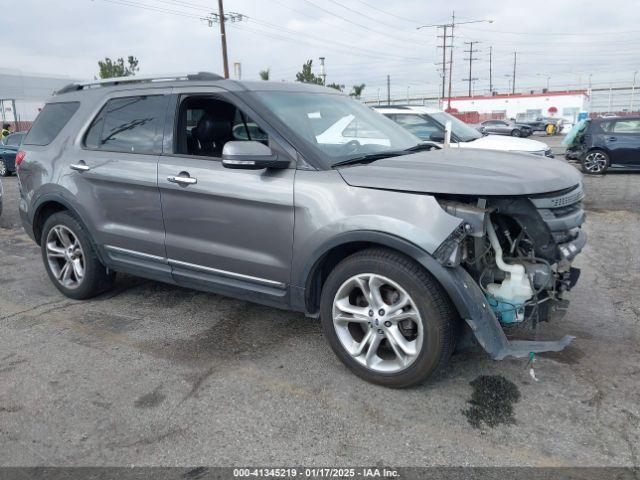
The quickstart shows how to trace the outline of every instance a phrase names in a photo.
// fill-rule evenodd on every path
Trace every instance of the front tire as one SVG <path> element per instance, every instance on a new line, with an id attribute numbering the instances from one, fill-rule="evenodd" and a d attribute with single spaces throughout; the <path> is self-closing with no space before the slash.
<path id="1" fill-rule="evenodd" d="M 458 320 L 448 297 L 434 278 L 419 265 L 409 258 L 393 251 L 381 249 L 368 249 L 346 258 L 331 273 L 323 286 L 321 300 L 321 321 L 324 334 L 331 347 L 340 360 L 358 376 L 370 382 L 393 388 L 402 388 L 419 384 L 446 365 L 455 347 L 454 328 Z"/>
<path id="2" fill-rule="evenodd" d="M 585 154 L 582 159 L 582 169 L 585 174 L 605 174 L 610 165 L 610 159 L 608 154 L 602 150 L 592 150 Z"/>
<path id="3" fill-rule="evenodd" d="M 520 137 L 522 136 L 522 132 L 519 129 L 515 129 L 511 131 L 511 136 L 516 137 Z"/>
<path id="4" fill-rule="evenodd" d="M 109 272 L 102 264 L 96 254 L 88 233 L 80 223 L 71 213 L 64 211 L 51 215 L 46 221 L 43 228 L 41 239 L 41 249 L 45 268 L 51 280 L 58 290 L 68 297 L 79 300 L 88 299 L 107 290 L 112 286 L 115 276 L 115 272 Z"/>

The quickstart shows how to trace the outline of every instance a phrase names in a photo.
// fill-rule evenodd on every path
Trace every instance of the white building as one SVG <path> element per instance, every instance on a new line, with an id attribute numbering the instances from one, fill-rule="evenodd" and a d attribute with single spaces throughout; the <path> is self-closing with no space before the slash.
<path id="1" fill-rule="evenodd" d="M 455 97 L 451 99 L 451 108 L 463 112 L 477 112 L 482 115 L 491 114 L 497 117 L 502 116 L 508 119 L 514 119 L 519 116 L 534 117 L 540 116 L 561 117 L 574 124 L 579 113 L 589 111 L 589 96 L 587 90 L 572 90 L 570 91 L 560 91 L 525 94 L 500 94 L 489 96 Z"/>
<path id="2" fill-rule="evenodd" d="M 45 101 L 56 90 L 74 81 L 67 77 L 59 77 L 47 75 L 25 74 L 19 71 L 7 69 L 0 69 L 0 120 L 10 122 L 15 120 L 23 122 L 30 122 L 34 120 Z M 13 111 L 14 105 L 16 112 Z"/>

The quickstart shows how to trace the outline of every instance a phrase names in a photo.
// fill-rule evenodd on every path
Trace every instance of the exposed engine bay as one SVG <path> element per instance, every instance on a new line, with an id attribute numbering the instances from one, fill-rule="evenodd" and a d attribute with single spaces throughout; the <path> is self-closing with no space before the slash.
<path id="1" fill-rule="evenodd" d="M 551 316 L 564 313 L 568 304 L 565 295 L 577 282 L 580 272 L 571 262 L 586 244 L 586 234 L 580 229 L 586 217 L 582 207 L 583 187 L 579 184 L 562 191 L 528 196 L 475 198 L 466 196 L 440 195 L 438 200 L 442 208 L 450 214 L 463 220 L 460 226 L 434 253 L 438 261 L 448 267 L 462 266 L 477 283 L 496 318 L 503 325 L 529 325 L 535 328 L 539 322 L 548 321 Z"/>

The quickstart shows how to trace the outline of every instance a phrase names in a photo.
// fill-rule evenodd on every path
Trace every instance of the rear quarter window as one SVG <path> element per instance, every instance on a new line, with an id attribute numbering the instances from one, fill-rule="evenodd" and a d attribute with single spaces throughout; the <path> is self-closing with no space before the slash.
<path id="1" fill-rule="evenodd" d="M 58 135 L 79 108 L 80 102 L 61 102 L 59 103 L 52 103 L 46 104 L 38 116 L 28 133 L 23 143 L 27 145 L 45 146 L 50 144 Z"/>

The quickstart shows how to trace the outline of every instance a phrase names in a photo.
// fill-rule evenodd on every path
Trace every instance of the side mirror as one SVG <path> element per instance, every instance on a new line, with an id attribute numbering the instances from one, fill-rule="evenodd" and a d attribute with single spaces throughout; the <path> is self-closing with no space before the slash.
<path id="1" fill-rule="evenodd" d="M 443 132 L 438 131 L 432 133 L 429 138 L 432 141 L 438 143 L 443 143 L 445 139 L 445 136 Z"/>
<path id="2" fill-rule="evenodd" d="M 257 141 L 230 141 L 224 144 L 222 155 L 222 163 L 224 167 L 234 169 L 243 169 L 258 170 L 267 168 L 284 169 L 289 167 L 289 160 L 280 160 L 272 151 L 269 147 Z"/>

